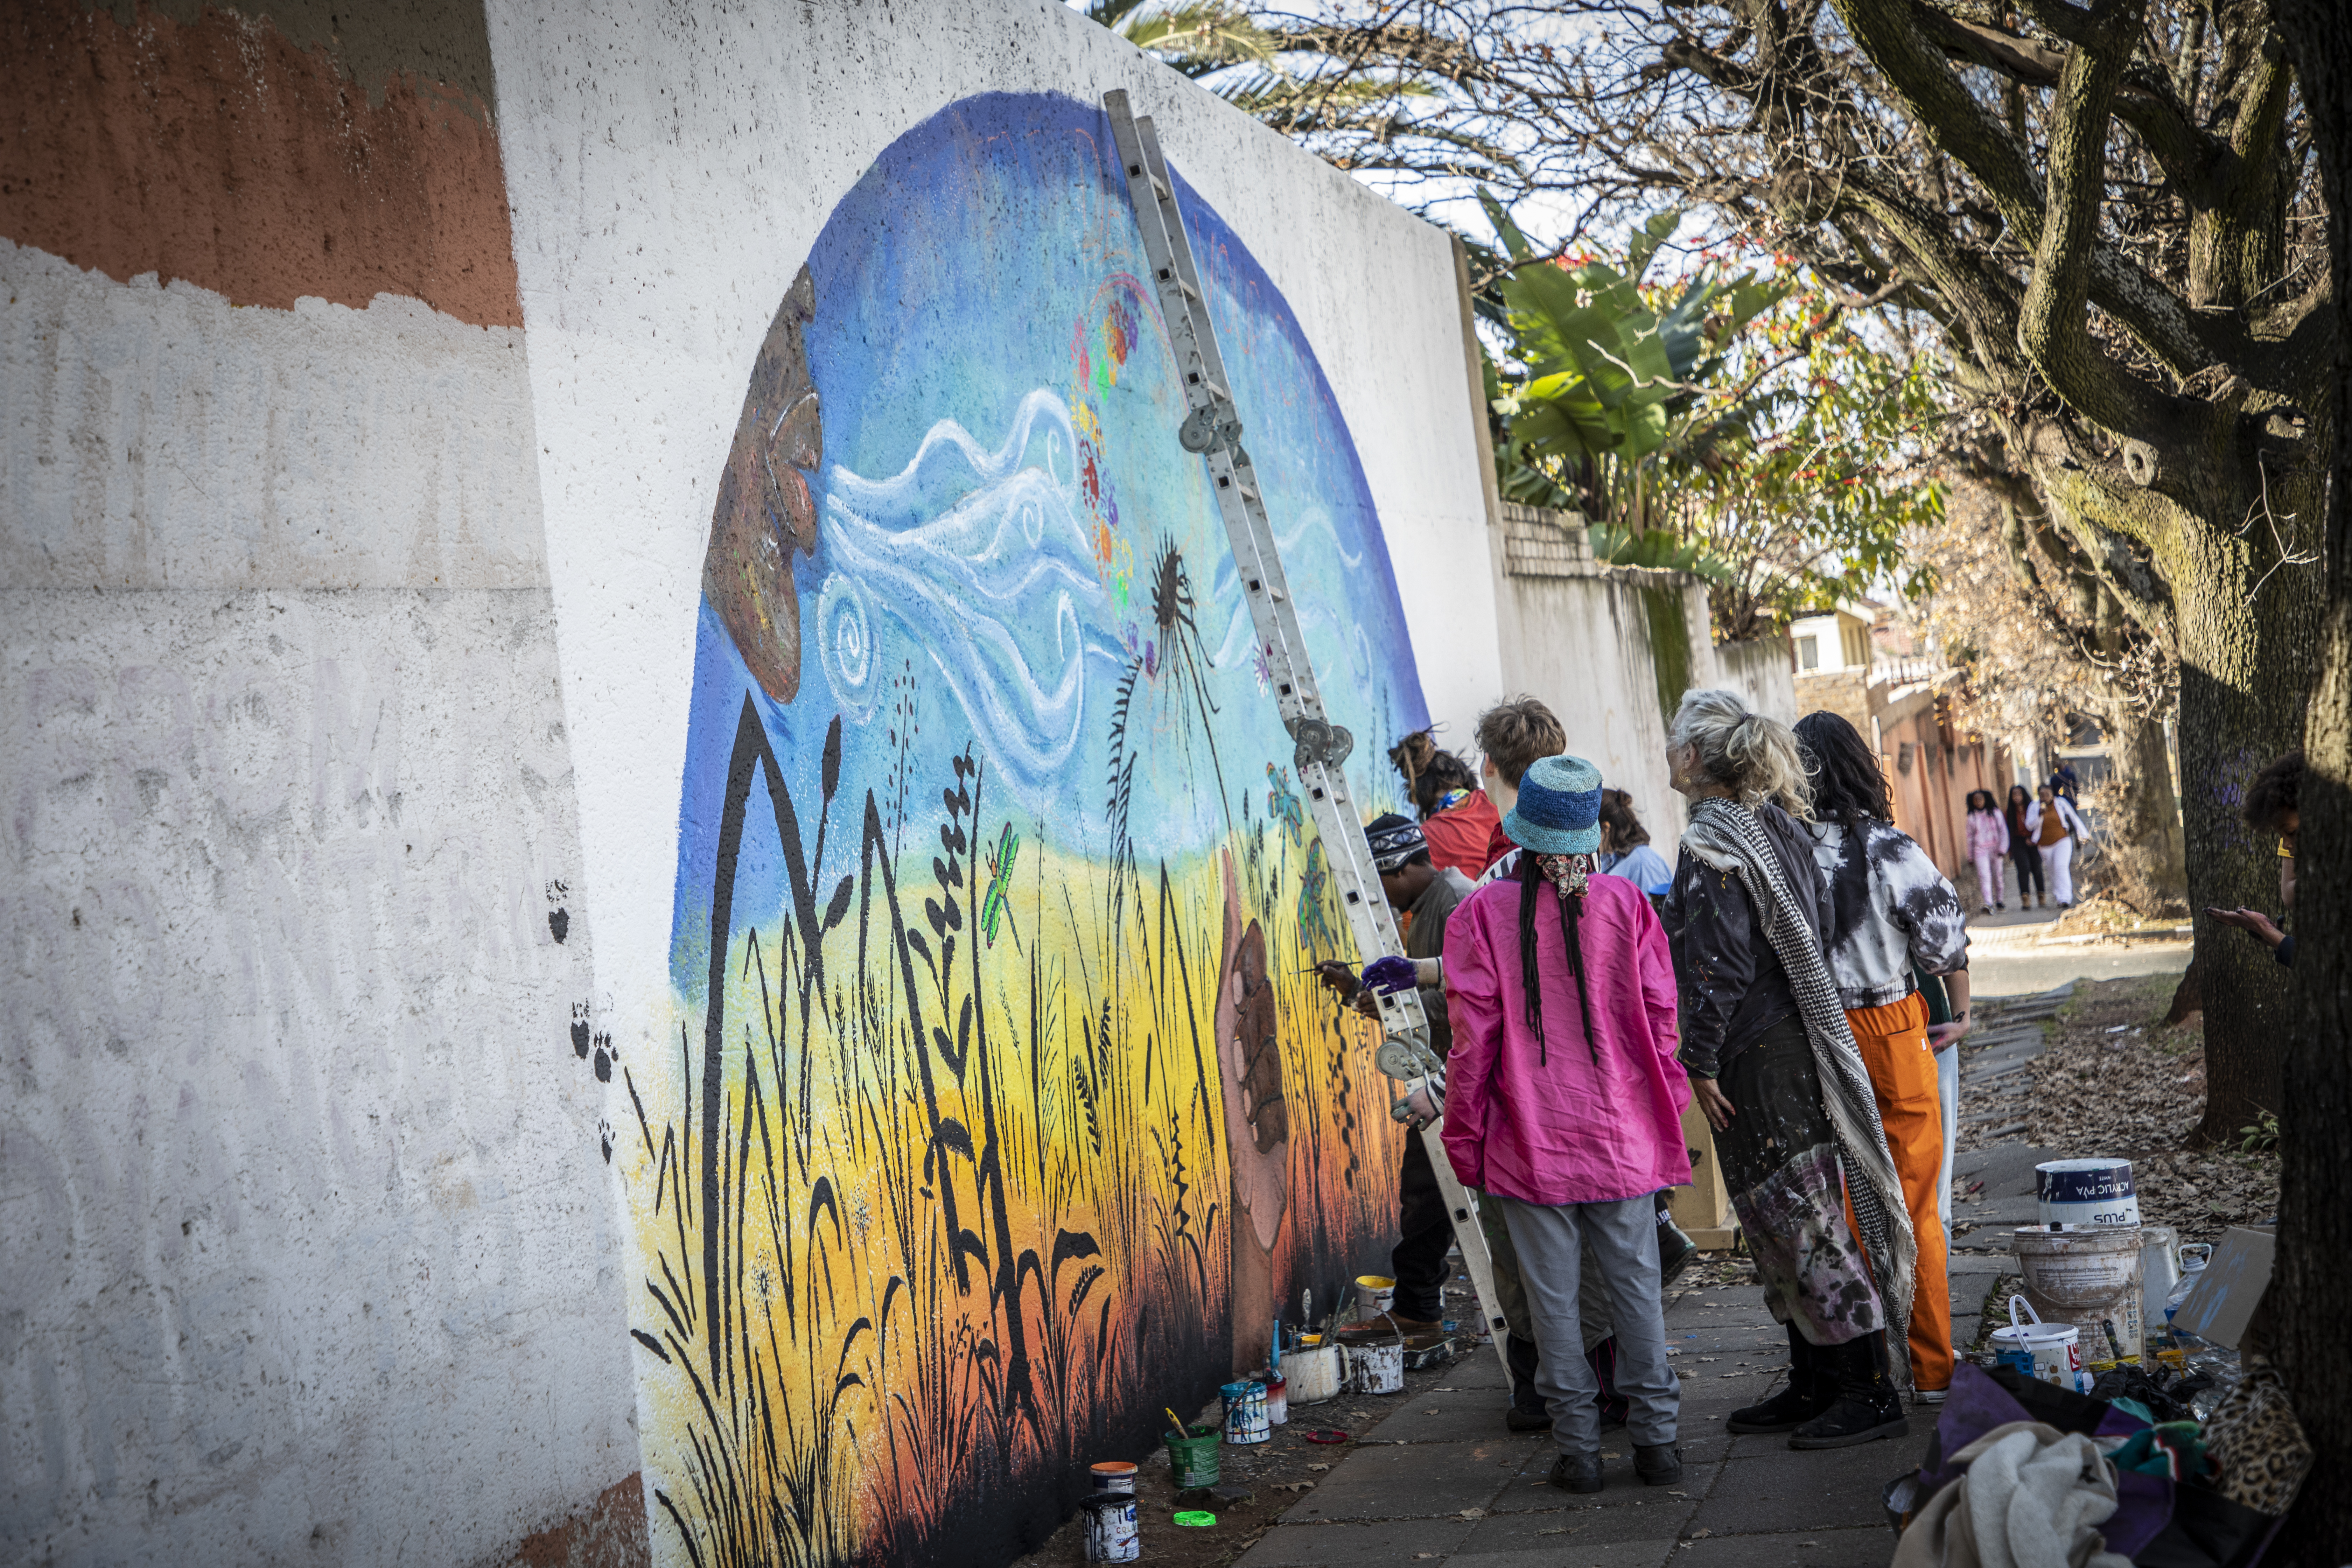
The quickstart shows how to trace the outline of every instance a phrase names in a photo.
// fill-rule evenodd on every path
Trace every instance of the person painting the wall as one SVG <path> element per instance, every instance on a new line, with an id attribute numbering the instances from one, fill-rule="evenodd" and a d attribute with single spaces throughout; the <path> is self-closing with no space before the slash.
<path id="1" fill-rule="evenodd" d="M 1913 1304 L 1915 1240 L 1905 1194 L 1880 1124 L 1875 1097 L 1822 950 L 1832 916 L 1803 821 L 1810 814 L 1806 780 L 1792 733 L 1725 690 L 1687 692 L 1670 729 L 1667 755 L 1674 787 L 1692 802 L 1664 920 L 1680 994 L 1683 1063 L 1715 1135 L 1715 1148 L 1774 1317 L 1787 1327 L 1792 1363 L 1786 1390 L 1729 1417 L 1734 1433 L 1790 1432 L 1792 1448 L 1834 1448 L 1908 1431 L 1886 1353 L 1889 1327 L 1903 1336 Z"/>
<path id="2" fill-rule="evenodd" d="M 2026 819 L 2033 805 L 2032 796 L 2022 784 L 2012 785 L 2003 810 L 2003 818 L 2009 839 L 2009 857 L 2017 879 L 2021 910 L 2035 908 L 2034 895 L 2045 908 L 2048 902 L 2042 858 Z"/>
<path id="3" fill-rule="evenodd" d="M 2051 784 L 2041 785 L 2036 802 L 2026 809 L 2025 823 L 2029 836 L 2041 859 L 2048 879 L 2051 899 L 2062 911 L 2071 907 L 2073 900 L 2072 865 L 2076 841 L 2085 834 L 2083 823 L 2073 803 L 2057 795 Z"/>
<path id="4" fill-rule="evenodd" d="M 1977 879 L 1980 914 L 2005 910 L 2004 885 L 2000 870 L 2001 860 L 2010 842 L 2010 833 L 1990 791 L 1979 789 L 1967 796 L 1966 845 Z"/>
<path id="5" fill-rule="evenodd" d="M 1568 743 L 1563 725 L 1546 704 L 1532 697 L 1519 696 L 1500 702 L 1480 714 L 1474 737 L 1481 753 L 1480 784 L 1497 815 L 1486 850 L 1479 876 L 1514 848 L 1501 824 L 1501 816 L 1515 805 L 1519 784 L 1527 768 L 1540 758 L 1564 753 Z"/>
<path id="6" fill-rule="evenodd" d="M 1800 721 L 1794 731 L 1811 784 L 1813 856 L 1828 899 L 1830 927 L 1824 945 L 1829 969 L 1869 1077 L 1916 1240 L 1915 1303 L 1907 1325 L 1913 1384 L 1923 1403 L 1940 1403 L 1950 1384 L 1953 1365 L 1945 1237 L 1937 1190 L 1944 1160 L 1942 1099 L 1928 1005 L 1914 979 L 1914 968 L 1942 978 L 1952 1019 L 1939 1032 L 1952 1042 L 1969 1030 L 1969 1000 L 1965 912 L 1957 892 L 1916 843 L 1895 826 L 1887 783 L 1871 749 L 1847 720 L 1820 710 Z"/>
<path id="7" fill-rule="evenodd" d="M 1450 919 L 1473 886 L 1457 868 L 1434 865 L 1423 827 L 1399 814 L 1387 814 L 1374 819 L 1364 830 L 1386 899 L 1403 919 L 1405 960 L 1383 959 L 1367 968 L 1368 987 L 1346 963 L 1329 960 L 1317 966 L 1320 983 L 1371 1013 L 1371 989 L 1400 989 L 1414 981 L 1409 961 L 1438 960 L 1444 952 Z M 1396 1282 L 1392 1316 L 1406 1333 L 1438 1328 L 1442 1320 L 1447 1252 L 1452 1244 L 1451 1222 L 1420 1129 L 1435 1117 L 1444 1100 L 1443 1077 L 1416 1094 L 1399 1175 L 1400 1238 L 1392 1252 L 1391 1272 Z M 1452 1046 L 1445 994 L 1439 985 L 1419 987 L 1433 1052 L 1443 1061 Z"/>
<path id="8" fill-rule="evenodd" d="M 2243 818 L 2259 832 L 2276 835 L 2282 913 L 2292 912 L 2295 891 L 2295 849 L 2299 826 L 2299 788 L 2305 767 L 2305 753 L 2299 750 L 2284 754 L 2264 768 L 2248 786 Z M 2218 921 L 2247 931 L 2270 947 L 2279 963 L 2292 968 L 2296 940 L 2262 911 L 2243 906 L 2231 910 L 2209 907 L 2206 913 Z"/>
<path id="9" fill-rule="evenodd" d="M 1601 846 L 1598 867 L 1603 873 L 1626 879 L 1650 895 L 1663 895 L 1672 883 L 1672 868 L 1654 847 L 1633 808 L 1630 795 L 1622 790 L 1604 789 L 1600 815 Z"/>
<path id="10" fill-rule="evenodd" d="M 1539 1379 L 1559 1453 L 1549 1480 L 1579 1494 L 1602 1489 L 1598 1383 L 1583 1352 L 1580 1297 L 1589 1266 L 1605 1287 L 1615 1331 L 1617 1391 L 1625 1398 L 1636 1473 L 1650 1486 L 1679 1482 L 1679 1384 L 1665 1355 L 1654 1192 L 1691 1179 L 1679 1119 L 1689 1088 L 1674 1060 L 1675 992 L 1664 931 L 1646 899 L 1627 880 L 1594 874 L 1601 780 L 1590 762 L 1561 755 L 1539 761 L 1525 772 L 1505 828 L 1520 849 L 1515 875 L 1490 879 L 1454 912 L 1444 966 L 1455 1047 L 1449 1060 L 1445 1152 L 1459 1179 L 1499 1205 L 1516 1250 L 1540 1353 Z"/>
<path id="11" fill-rule="evenodd" d="M 1500 814 L 1479 786 L 1479 781 L 1459 756 L 1437 747 L 1431 731 L 1424 730 L 1411 733 L 1389 752 L 1415 805 L 1433 864 L 1475 878 L 1489 864 L 1488 847 L 1497 829 Z"/>

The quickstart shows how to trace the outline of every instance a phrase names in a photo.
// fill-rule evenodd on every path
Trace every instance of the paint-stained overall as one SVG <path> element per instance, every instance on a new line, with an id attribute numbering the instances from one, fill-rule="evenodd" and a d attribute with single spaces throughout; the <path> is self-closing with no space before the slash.
<path id="1" fill-rule="evenodd" d="M 761 345 L 714 494 L 679 808 L 667 1045 L 614 1065 L 631 1112 L 616 1144 L 637 1256 L 629 1270 L 656 1556 L 672 1563 L 990 1562 L 1040 1539 L 1082 1489 L 1085 1461 L 1147 1448 L 1167 1402 L 1197 1403 L 1310 1288 L 1327 1304 L 1392 1231 L 1398 1133 L 1363 1037 L 1303 972 L 1345 947 L 1202 467 L 1174 437 L 1184 407 L 1100 110 L 1057 95 L 989 95 L 961 100 L 901 135 L 836 205 Z M 1333 395 L 1286 303 L 1234 234 L 1185 187 L 1185 209 L 1315 658 L 1364 759 L 1425 715 L 1378 517 Z M 1360 762 L 1355 776 L 1375 800 L 1394 784 Z"/>

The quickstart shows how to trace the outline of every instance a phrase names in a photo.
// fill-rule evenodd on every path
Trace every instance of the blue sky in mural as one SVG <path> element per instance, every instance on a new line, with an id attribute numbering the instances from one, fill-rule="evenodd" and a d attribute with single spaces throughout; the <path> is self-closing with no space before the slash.
<path id="1" fill-rule="evenodd" d="M 842 791 L 829 826 L 853 857 L 866 789 L 889 799 L 899 700 L 911 684 L 920 726 L 912 814 L 928 821 L 947 757 L 971 742 L 987 764 L 984 827 L 1005 821 L 1067 853 L 1108 853 L 1107 797 L 1120 685 L 1135 668 L 1125 746 L 1138 760 L 1132 830 L 1141 861 L 1206 849 L 1241 816 L 1243 795 L 1264 815 L 1270 762 L 1286 765 L 1291 747 L 1276 717 L 1203 466 L 1175 439 L 1184 410 L 1101 109 L 1059 95 L 987 95 L 961 101 L 902 135 L 841 200 L 808 258 L 817 301 L 805 342 L 824 417 L 818 549 L 794 562 L 802 619 L 802 685 L 788 706 L 759 694 L 719 618 L 703 606 L 680 821 L 679 981 L 698 989 L 688 900 L 706 887 L 736 715 L 751 689 L 804 816 L 815 809 L 819 751 L 835 715 L 843 719 Z M 1191 191 L 1170 153 L 1238 403 L 1328 703 L 1360 738 L 1349 775 L 1368 804 L 1397 795 L 1381 749 L 1426 715 L 1380 526 L 1338 405 L 1285 300 L 1232 230 Z M 738 910 L 777 909 L 784 875 L 772 856 L 747 854 L 739 870 Z"/>

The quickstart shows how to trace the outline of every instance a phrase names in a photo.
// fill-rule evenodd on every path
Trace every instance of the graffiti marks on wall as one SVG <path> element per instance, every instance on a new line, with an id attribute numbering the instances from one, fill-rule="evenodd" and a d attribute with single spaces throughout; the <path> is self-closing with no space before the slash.
<path id="1" fill-rule="evenodd" d="M 1078 1489 L 1085 1460 L 1147 1449 L 1169 1400 L 1198 1402 L 1309 1288 L 1327 1302 L 1392 1231 L 1397 1136 L 1359 1030 L 1314 992 L 1307 965 L 1343 944 L 1203 470 L 1173 439 L 1183 408 L 1099 112 L 1061 97 L 969 99 L 905 133 L 842 201 L 782 302 L 755 364 L 712 519 L 679 816 L 668 1047 L 614 1066 L 632 1119 L 619 1134 L 641 1279 L 633 1300 L 658 1551 L 690 1563 L 1002 1561 L 1050 1531 Z M 1211 297 L 1318 668 L 1370 756 L 1423 715 L 1377 518 L 1332 397 L 1283 300 L 1231 233 L 1186 191 Z"/>

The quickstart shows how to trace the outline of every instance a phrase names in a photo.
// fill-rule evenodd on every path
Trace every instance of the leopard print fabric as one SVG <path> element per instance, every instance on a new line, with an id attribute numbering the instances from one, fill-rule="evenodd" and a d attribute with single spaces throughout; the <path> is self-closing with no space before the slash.
<path id="1" fill-rule="evenodd" d="M 2212 1486 L 2227 1499 L 2271 1517 L 2285 1514 L 2314 1461 L 2315 1453 L 2293 1410 L 2279 1373 L 2266 1359 L 2248 1357 L 2243 1378 L 2216 1407 L 2205 1428 L 2206 1451 L 2219 1470 Z"/>

